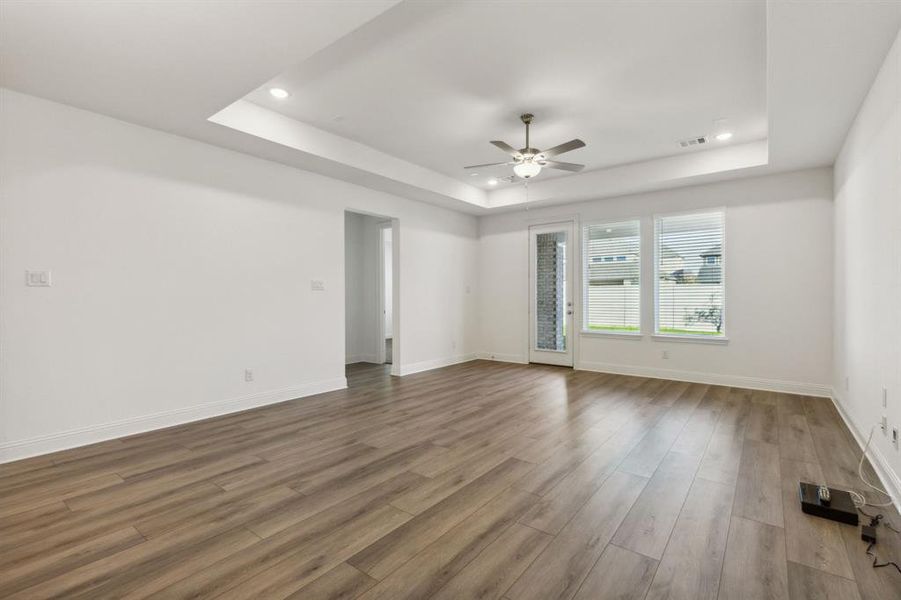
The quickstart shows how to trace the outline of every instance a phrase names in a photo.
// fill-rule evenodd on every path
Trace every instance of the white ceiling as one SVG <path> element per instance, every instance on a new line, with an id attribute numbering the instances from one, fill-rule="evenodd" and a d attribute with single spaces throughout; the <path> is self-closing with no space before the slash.
<path id="1" fill-rule="evenodd" d="M 676 140 L 712 133 L 715 119 L 726 118 L 732 144 L 764 139 L 767 133 L 766 94 L 766 5 L 764 0 L 646 3 L 564 1 L 516 3 L 483 0 L 479 2 L 403 4 L 251 93 L 246 99 L 282 114 L 487 189 L 488 178 L 511 173 L 510 166 L 480 169 L 477 178 L 462 170 L 464 165 L 503 161 L 506 156 L 487 141 L 501 138 L 517 148 L 524 147 L 524 129 L 517 116 L 523 112 L 535 113 L 531 145 L 544 149 L 579 136 L 589 145 L 560 159 L 584 163 L 589 170 L 683 153 Z M 272 85 L 290 91 L 291 97 L 279 101 L 267 92 Z M 541 179 L 568 173 L 546 169 Z"/>
<path id="2" fill-rule="evenodd" d="M 534 145 L 548 146 L 579 136 L 590 145 L 564 158 L 588 164 L 588 172 L 551 179 L 545 172 L 530 184 L 529 202 L 565 202 L 831 163 L 901 23 L 901 2 L 886 0 L 785 1 L 651 0 L 640 2 L 443 2 L 404 0 L 260 2 L 253 0 L 192 1 L 4 0 L 0 3 L 0 84 L 13 89 L 396 194 L 478 214 L 521 206 L 526 199 L 519 185 L 485 191 L 482 180 L 461 175 L 462 165 L 504 159 L 487 141 L 500 138 L 520 147 L 519 112 L 535 112 Z M 711 149 L 686 153 L 672 145 L 677 138 L 708 132 L 719 117 L 727 117 L 736 137 Z M 292 90 L 290 101 L 276 105 L 258 91 L 273 80 Z"/>
<path id="3" fill-rule="evenodd" d="M 207 1 L 3 0 L 0 4 L 0 81 L 6 87 L 176 133 L 200 128 L 209 116 L 257 87 L 262 82 L 329 45 L 398 2 L 395 0 L 368 0 L 364 2 L 333 2 L 329 0 L 305 0 L 301 2 L 272 2 L 252 0 Z"/>

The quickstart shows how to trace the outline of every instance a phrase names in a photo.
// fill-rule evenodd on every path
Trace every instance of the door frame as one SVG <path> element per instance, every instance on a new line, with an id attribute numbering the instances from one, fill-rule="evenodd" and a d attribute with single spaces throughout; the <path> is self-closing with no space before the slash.
<path id="1" fill-rule="evenodd" d="M 578 264 L 578 219 L 574 217 L 562 217 L 557 219 L 543 220 L 539 222 L 529 222 L 527 230 L 528 246 L 528 316 L 525 359 L 527 363 L 552 364 L 574 368 L 577 363 L 579 319 L 580 303 L 576 292 Z M 536 331 L 536 281 L 533 275 L 534 262 L 536 257 L 533 235 L 543 231 L 558 231 L 562 228 L 567 228 L 568 233 L 566 263 L 569 311 L 568 318 L 565 325 L 567 329 L 567 351 L 537 350 L 534 343 Z M 549 362 L 532 361 L 533 351 L 547 353 Z M 554 360 L 554 354 L 561 356 L 561 361 Z"/>
<path id="2" fill-rule="evenodd" d="M 385 317 L 386 308 L 385 297 L 385 258 L 384 254 L 385 234 L 386 230 L 391 230 L 392 250 L 392 362 L 392 375 L 396 356 L 394 338 L 395 325 L 396 289 L 395 281 L 396 275 L 394 255 L 395 251 L 395 234 L 394 219 L 379 223 L 378 250 L 378 298 L 378 331 L 379 345 L 377 356 L 380 364 L 385 364 L 386 357 L 385 342 L 386 338 Z"/>
<path id="3" fill-rule="evenodd" d="M 401 375 L 400 361 L 401 351 L 400 343 L 401 333 L 400 292 L 400 222 L 398 218 L 353 207 L 345 207 L 343 211 L 377 218 L 383 220 L 378 224 L 379 232 L 377 236 L 379 243 L 378 251 L 380 256 L 382 252 L 381 242 L 383 229 L 390 227 L 392 234 L 392 361 L 390 374 L 396 376 Z M 384 362 L 384 316 L 380 307 L 384 304 L 383 284 L 384 276 L 381 257 L 378 262 L 379 280 L 377 286 L 379 298 L 374 304 L 379 312 L 378 317 L 378 329 L 382 342 L 381 347 L 376 356 L 381 358 L 382 365 Z M 342 272 L 346 267 L 346 255 L 342 264 Z M 346 322 L 347 307 L 345 303 L 344 308 L 344 317 Z M 348 234 L 344 231 L 345 240 Z"/>

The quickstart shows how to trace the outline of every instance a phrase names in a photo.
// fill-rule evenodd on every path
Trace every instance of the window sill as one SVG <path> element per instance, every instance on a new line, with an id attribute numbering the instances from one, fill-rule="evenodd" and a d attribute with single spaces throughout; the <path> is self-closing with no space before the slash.
<path id="1" fill-rule="evenodd" d="M 686 335 L 664 334 L 652 334 L 652 339 L 656 341 L 664 341 L 679 342 L 696 343 L 718 345 L 728 345 L 730 339 L 726 337 L 718 337 L 698 335 L 696 336 L 688 334 Z"/>
<path id="2" fill-rule="evenodd" d="M 638 332 L 622 332 L 610 331 L 588 330 L 583 330 L 579 334 L 584 337 L 596 337 L 620 339 L 639 340 L 644 337 L 642 333 Z"/>

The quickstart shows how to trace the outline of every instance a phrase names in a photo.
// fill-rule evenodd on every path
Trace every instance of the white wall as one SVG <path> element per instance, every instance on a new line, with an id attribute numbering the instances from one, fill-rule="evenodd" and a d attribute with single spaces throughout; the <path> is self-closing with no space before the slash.
<path id="1" fill-rule="evenodd" d="M 638 340 L 581 334 L 575 347 L 577 368 L 669 377 L 827 395 L 831 384 L 830 367 L 832 348 L 832 169 L 824 168 L 490 216 L 481 219 L 481 317 L 484 353 L 502 360 L 525 361 L 528 351 L 528 225 L 568 218 L 584 221 L 642 217 L 642 325 L 645 335 Z M 653 339 L 653 214 L 725 206 L 726 212 L 726 315 L 727 345 L 692 342 L 657 341 Z M 577 265 L 574 298 L 581 302 L 581 272 Z M 661 350 L 669 350 L 670 359 L 662 359 Z"/>
<path id="2" fill-rule="evenodd" d="M 401 373 L 469 358 L 477 351 L 477 219 L 10 91 L 0 90 L 0 332 L 0 461 L 20 457 L 338 387 L 344 384 L 344 308 L 343 213 L 346 208 L 398 217 L 399 283 Z M 24 287 L 25 269 L 52 269 L 52 288 Z M 310 280 L 325 281 L 325 292 L 311 292 Z M 244 369 L 253 368 L 256 381 L 245 383 Z"/>
<path id="3" fill-rule="evenodd" d="M 347 364 L 359 362 L 379 362 L 380 304 L 379 300 L 380 248 L 380 223 L 383 219 L 357 213 L 345 212 L 345 360 Z"/>
<path id="4" fill-rule="evenodd" d="M 901 429 L 901 37 L 899 33 L 847 137 L 835 165 L 835 346 L 834 379 L 835 398 L 859 439 L 864 439 L 884 414 L 889 423 L 889 435 L 883 435 L 877 427 L 872 443 L 876 465 L 884 482 L 894 489 L 895 503 L 901 505 L 901 451 L 891 444 L 890 430 L 893 426 Z M 882 387 L 887 388 L 887 407 L 882 407 Z"/>

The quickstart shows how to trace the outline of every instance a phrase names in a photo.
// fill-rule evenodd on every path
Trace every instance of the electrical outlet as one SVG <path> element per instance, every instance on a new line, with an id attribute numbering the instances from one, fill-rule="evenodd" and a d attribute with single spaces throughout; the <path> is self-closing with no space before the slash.
<path id="1" fill-rule="evenodd" d="M 670 357 L 669 351 L 667 350 L 663 350 L 661 353 L 661 358 L 664 359 L 669 359 Z"/>
<path id="2" fill-rule="evenodd" d="M 28 270 L 26 273 L 26 286 L 31 287 L 51 287 L 51 271 L 34 271 Z"/>
<path id="3" fill-rule="evenodd" d="M 245 382 L 250 382 L 254 381 L 254 374 L 252 369 L 245 369 L 244 374 L 244 378 Z"/>
<path id="4" fill-rule="evenodd" d="M 312 291 L 325 291 L 325 286 L 324 281 L 320 280 L 311 280 L 310 285 Z"/>

